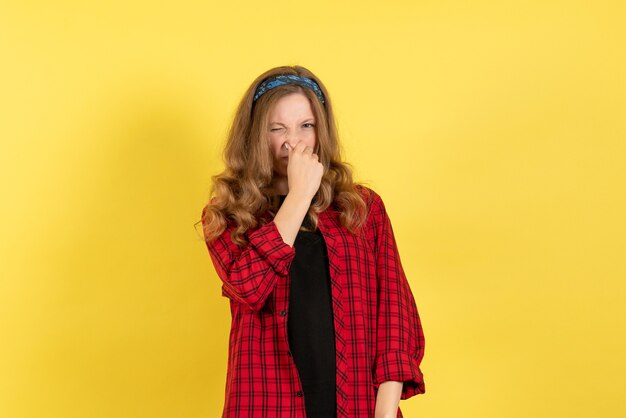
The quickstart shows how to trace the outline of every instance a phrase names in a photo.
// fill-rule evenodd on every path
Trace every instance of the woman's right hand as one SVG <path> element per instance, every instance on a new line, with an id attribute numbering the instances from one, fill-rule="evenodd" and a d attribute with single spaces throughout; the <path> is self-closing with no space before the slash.
<path id="1" fill-rule="evenodd" d="M 306 199 L 309 203 L 319 188 L 324 170 L 323 164 L 319 162 L 319 158 L 317 154 L 313 153 L 313 149 L 305 144 L 303 141 L 299 141 L 293 148 L 287 144 L 289 152 L 289 157 L 287 171 L 289 192 Z"/>

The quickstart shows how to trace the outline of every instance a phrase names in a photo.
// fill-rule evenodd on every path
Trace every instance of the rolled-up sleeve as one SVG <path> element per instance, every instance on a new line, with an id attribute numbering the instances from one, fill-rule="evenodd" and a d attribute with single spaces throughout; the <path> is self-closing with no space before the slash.
<path id="1" fill-rule="evenodd" d="M 403 385 L 400 399 L 406 399 L 421 393 L 425 393 L 425 386 L 420 364 L 424 354 L 424 336 L 415 300 L 403 269 L 391 223 L 382 199 L 374 192 L 371 213 L 375 238 L 376 267 L 378 288 L 377 295 L 377 306 L 376 355 L 374 362 L 373 375 L 376 390 L 384 381 L 402 381 Z"/>
<path id="2" fill-rule="evenodd" d="M 230 222 L 220 236 L 206 244 L 215 269 L 222 282 L 222 294 L 232 300 L 244 304 L 256 312 L 261 309 L 280 278 L 288 275 L 291 262 L 295 256 L 295 249 L 285 243 L 275 223 L 273 219 L 247 235 L 249 244 L 243 248 L 232 241 L 231 234 L 236 225 Z M 203 209 L 202 220 L 204 226 L 205 218 Z"/>

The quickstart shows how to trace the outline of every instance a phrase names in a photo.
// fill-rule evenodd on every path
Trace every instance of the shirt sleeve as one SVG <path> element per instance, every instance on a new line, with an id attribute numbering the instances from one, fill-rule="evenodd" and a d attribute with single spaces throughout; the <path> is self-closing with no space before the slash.
<path id="1" fill-rule="evenodd" d="M 223 284 L 222 289 L 222 294 L 232 300 L 243 304 L 255 311 L 260 310 L 277 283 L 278 278 L 288 276 L 291 262 L 295 255 L 295 249 L 285 243 L 276 225 L 273 220 L 248 234 L 249 244 L 243 248 L 232 242 L 231 233 L 237 226 L 229 222 L 227 227 L 219 237 L 212 241 L 206 243 L 211 258 L 216 271 Z M 202 217 L 203 224 L 205 219 L 203 210 Z"/>
<path id="2" fill-rule="evenodd" d="M 378 285 L 377 304 L 376 356 L 374 361 L 373 374 L 376 391 L 382 382 L 389 381 L 403 381 L 403 386 L 400 399 L 406 399 L 421 393 L 425 393 L 425 387 L 422 373 L 419 367 L 424 353 L 424 336 L 419 315 L 414 298 L 402 266 L 391 223 L 383 202 L 378 194 L 373 193 L 372 214 L 374 224 L 376 268 Z"/>

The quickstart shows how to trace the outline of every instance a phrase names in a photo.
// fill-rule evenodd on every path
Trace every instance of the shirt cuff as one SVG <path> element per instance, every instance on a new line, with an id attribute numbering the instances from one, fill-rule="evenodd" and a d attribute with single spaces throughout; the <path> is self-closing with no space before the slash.
<path id="1" fill-rule="evenodd" d="M 248 235 L 249 243 L 257 252 L 260 256 L 266 260 L 279 275 L 288 276 L 290 264 L 295 255 L 295 248 L 285 243 L 274 221 L 272 220 Z"/>
<path id="2" fill-rule="evenodd" d="M 413 357 L 407 353 L 402 351 L 393 351 L 377 356 L 374 368 L 374 384 L 376 391 L 382 382 L 389 381 L 399 381 L 404 382 L 400 399 L 406 399 L 418 394 L 425 393 L 425 387 L 422 372 L 420 371 L 418 361 Z"/>

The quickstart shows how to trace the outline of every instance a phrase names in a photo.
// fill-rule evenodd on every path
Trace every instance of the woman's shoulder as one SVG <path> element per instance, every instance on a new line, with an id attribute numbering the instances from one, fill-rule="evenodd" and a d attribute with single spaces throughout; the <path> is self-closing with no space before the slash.
<path id="1" fill-rule="evenodd" d="M 380 195 L 370 186 L 365 184 L 359 183 L 355 183 L 355 187 L 362 197 L 367 205 L 368 211 L 372 209 L 374 205 L 378 205 L 382 203 L 382 199 Z"/>
<path id="2" fill-rule="evenodd" d="M 372 188 L 371 186 L 363 184 L 354 184 L 361 195 L 366 205 L 366 211 L 367 215 L 364 226 L 367 236 L 371 239 L 375 239 L 377 233 L 377 229 L 384 223 L 383 220 L 386 216 L 386 212 L 383 200 L 379 193 Z"/>

